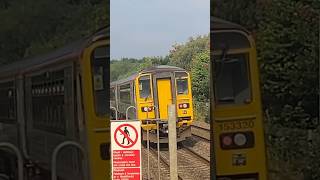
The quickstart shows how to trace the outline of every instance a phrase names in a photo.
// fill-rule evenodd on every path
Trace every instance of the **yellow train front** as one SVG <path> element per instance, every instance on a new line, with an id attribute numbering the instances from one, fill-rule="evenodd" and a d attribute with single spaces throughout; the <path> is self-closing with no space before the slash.
<path id="1" fill-rule="evenodd" d="M 263 125 L 263 121 L 259 82 L 259 75 L 255 43 L 253 37 L 247 30 L 240 26 L 217 18 L 212 18 L 211 25 L 211 44 L 213 60 L 211 62 L 213 83 L 212 84 L 211 117 L 213 117 L 212 126 L 213 130 L 212 138 L 214 141 L 212 156 L 212 161 L 216 162 L 214 167 L 215 171 L 214 175 L 217 180 L 267 180 L 267 175 L 266 154 Z"/>
<path id="2" fill-rule="evenodd" d="M 125 119 L 128 113 L 128 119 L 139 119 L 142 123 L 142 128 L 143 140 L 147 140 L 147 130 L 150 130 L 149 140 L 152 142 L 157 142 L 156 136 L 157 128 L 156 120 L 159 120 L 160 143 L 168 143 L 168 104 L 176 104 L 177 126 L 177 142 L 182 141 L 191 136 L 191 131 L 190 126 L 193 120 L 193 110 L 191 86 L 190 74 L 181 68 L 170 66 L 158 66 L 143 70 L 139 73 L 132 75 L 126 79 L 120 80 L 111 84 L 111 106 L 117 109 L 119 118 Z M 130 109 L 130 106 L 135 107 Z"/>

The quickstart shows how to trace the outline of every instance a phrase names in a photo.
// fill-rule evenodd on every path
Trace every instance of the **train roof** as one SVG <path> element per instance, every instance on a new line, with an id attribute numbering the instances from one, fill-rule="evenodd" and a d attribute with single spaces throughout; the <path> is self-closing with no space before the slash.
<path id="1" fill-rule="evenodd" d="M 249 31 L 242 26 L 238 24 L 227 21 L 219 18 L 215 17 L 212 16 L 210 20 L 211 22 L 211 31 L 220 30 L 241 30 L 249 34 Z"/>
<path id="2" fill-rule="evenodd" d="M 48 53 L 34 57 L 22 59 L 23 60 L 13 62 L 9 64 L 3 65 L 0 68 L 0 76 L 4 76 L 12 74 L 16 74 L 25 70 L 44 63 L 53 63 L 61 58 L 68 56 L 73 57 L 79 56 L 82 51 L 83 48 L 92 42 L 96 41 L 96 40 L 109 37 L 109 27 L 104 27 L 100 29 L 95 33 L 86 37 L 84 37 L 79 40 L 60 48 L 58 48 Z"/>
<path id="3" fill-rule="evenodd" d="M 185 71 L 185 70 L 179 67 L 172 66 L 166 65 L 158 65 L 160 66 L 155 66 L 145 69 L 139 72 L 142 73 L 158 72 L 167 71 Z"/>
<path id="4" fill-rule="evenodd" d="M 187 71 L 184 69 L 179 67 L 164 65 L 160 65 L 158 66 L 153 66 L 142 70 L 138 73 L 136 73 L 126 78 L 116 81 L 112 82 L 111 85 L 112 86 L 116 85 L 117 84 L 121 84 L 129 81 L 133 81 L 139 74 L 150 73 L 164 72 L 164 71 L 168 72 L 181 71 Z"/>
<path id="5" fill-rule="evenodd" d="M 119 80 L 111 82 L 111 84 L 109 85 L 114 86 L 115 85 L 124 83 L 129 81 L 133 81 L 139 74 L 140 73 L 136 73 L 126 78 Z"/>

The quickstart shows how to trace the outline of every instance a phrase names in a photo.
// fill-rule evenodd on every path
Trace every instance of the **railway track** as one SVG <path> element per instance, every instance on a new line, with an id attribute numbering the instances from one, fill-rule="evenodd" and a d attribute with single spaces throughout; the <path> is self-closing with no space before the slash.
<path id="1" fill-rule="evenodd" d="M 162 161 L 162 165 L 163 163 L 170 172 L 170 165 L 169 158 L 165 158 L 162 154 L 161 156 L 162 153 L 160 151 L 160 156 L 159 158 L 161 163 Z M 152 148 L 150 148 L 150 152 L 157 158 L 158 157 L 158 153 L 156 149 Z M 178 179 L 180 180 L 184 180 L 184 179 L 178 172 Z"/>
<path id="2" fill-rule="evenodd" d="M 210 125 L 204 122 L 194 121 L 192 125 L 191 126 L 191 132 L 193 136 L 196 136 L 205 140 L 210 141 Z"/>
<path id="3" fill-rule="evenodd" d="M 210 179 L 210 149 L 209 151 L 210 143 L 210 130 L 207 123 L 200 124 L 203 122 L 197 122 L 191 126 L 192 136 L 184 143 L 180 143 L 178 150 L 177 148 L 178 178 L 180 180 L 190 180 L 199 179 L 203 180 Z M 169 151 L 162 148 L 160 152 L 160 172 L 161 180 L 170 179 L 170 162 Z M 158 180 L 158 154 L 156 144 L 155 147 L 150 146 L 150 179 Z M 146 147 L 142 147 L 144 148 L 144 171 L 144 175 L 146 175 L 147 164 L 146 161 L 148 152 Z"/>
<path id="4" fill-rule="evenodd" d="M 203 161 L 208 164 L 209 167 L 210 165 L 210 159 L 207 158 L 197 152 L 191 148 L 182 144 L 183 148 L 187 150 L 188 151 L 197 158 L 202 160 Z"/>
<path id="5" fill-rule="evenodd" d="M 185 180 L 204 179 L 202 180 L 210 179 L 210 161 L 202 156 L 191 149 L 187 147 L 183 146 L 181 146 L 181 148 L 177 150 L 178 168 L 178 179 L 181 180 Z M 160 163 L 162 167 L 161 168 L 161 179 L 163 179 L 163 165 L 164 165 L 168 173 L 170 169 L 169 156 L 169 151 L 160 151 Z M 158 153 L 156 149 L 150 147 L 150 151 L 152 155 L 155 159 L 157 159 Z M 169 174 L 168 174 L 164 176 L 169 176 Z"/>
<path id="6" fill-rule="evenodd" d="M 199 154 L 194 152 L 195 151 L 190 151 L 190 149 L 183 147 L 182 147 L 177 151 L 178 161 L 178 172 L 180 172 L 184 175 L 183 179 L 188 180 L 200 179 L 204 180 L 206 179 L 210 180 L 210 162 L 205 159 L 200 155 Z"/>

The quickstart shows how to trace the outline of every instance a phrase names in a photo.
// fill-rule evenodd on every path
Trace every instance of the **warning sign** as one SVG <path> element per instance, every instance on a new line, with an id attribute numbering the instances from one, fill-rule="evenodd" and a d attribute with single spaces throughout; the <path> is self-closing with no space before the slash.
<path id="1" fill-rule="evenodd" d="M 111 151 L 112 155 L 112 180 L 142 180 L 141 171 L 141 148 L 140 121 L 121 121 L 111 121 L 111 131 L 112 147 Z"/>
<path id="2" fill-rule="evenodd" d="M 114 133 L 115 141 L 117 144 L 119 146 L 123 148 L 129 148 L 135 145 L 138 139 L 138 132 L 136 128 L 130 124 L 126 124 L 128 123 L 124 124 L 123 124 L 117 127 Z"/>

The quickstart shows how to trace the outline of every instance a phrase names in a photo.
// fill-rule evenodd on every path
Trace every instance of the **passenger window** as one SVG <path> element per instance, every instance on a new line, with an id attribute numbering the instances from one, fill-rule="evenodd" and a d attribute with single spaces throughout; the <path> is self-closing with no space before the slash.
<path id="1" fill-rule="evenodd" d="M 120 86 L 120 102 L 123 103 L 127 104 L 131 104 L 131 100 L 130 89 L 130 84 L 128 84 Z"/>
<path id="2" fill-rule="evenodd" d="M 48 131 L 59 134 L 66 134 L 66 122 L 67 116 L 66 109 L 68 109 L 71 104 L 65 102 L 65 97 L 67 89 L 71 87 L 66 86 L 66 82 L 67 78 L 70 74 L 70 68 L 65 68 L 67 69 L 58 70 L 50 72 L 46 72 L 38 75 L 33 76 L 31 79 L 31 96 L 32 100 L 31 104 L 33 124 L 34 128 Z"/>
<path id="3" fill-rule="evenodd" d="M 110 99 L 111 101 L 115 101 L 115 88 L 110 88 Z"/>
<path id="4" fill-rule="evenodd" d="M 14 85 L 13 81 L 9 81 L 11 82 L 6 82 L 0 83 L 0 103 L 1 107 L 0 112 L 0 121 L 11 122 L 16 120 L 16 94 Z"/>

